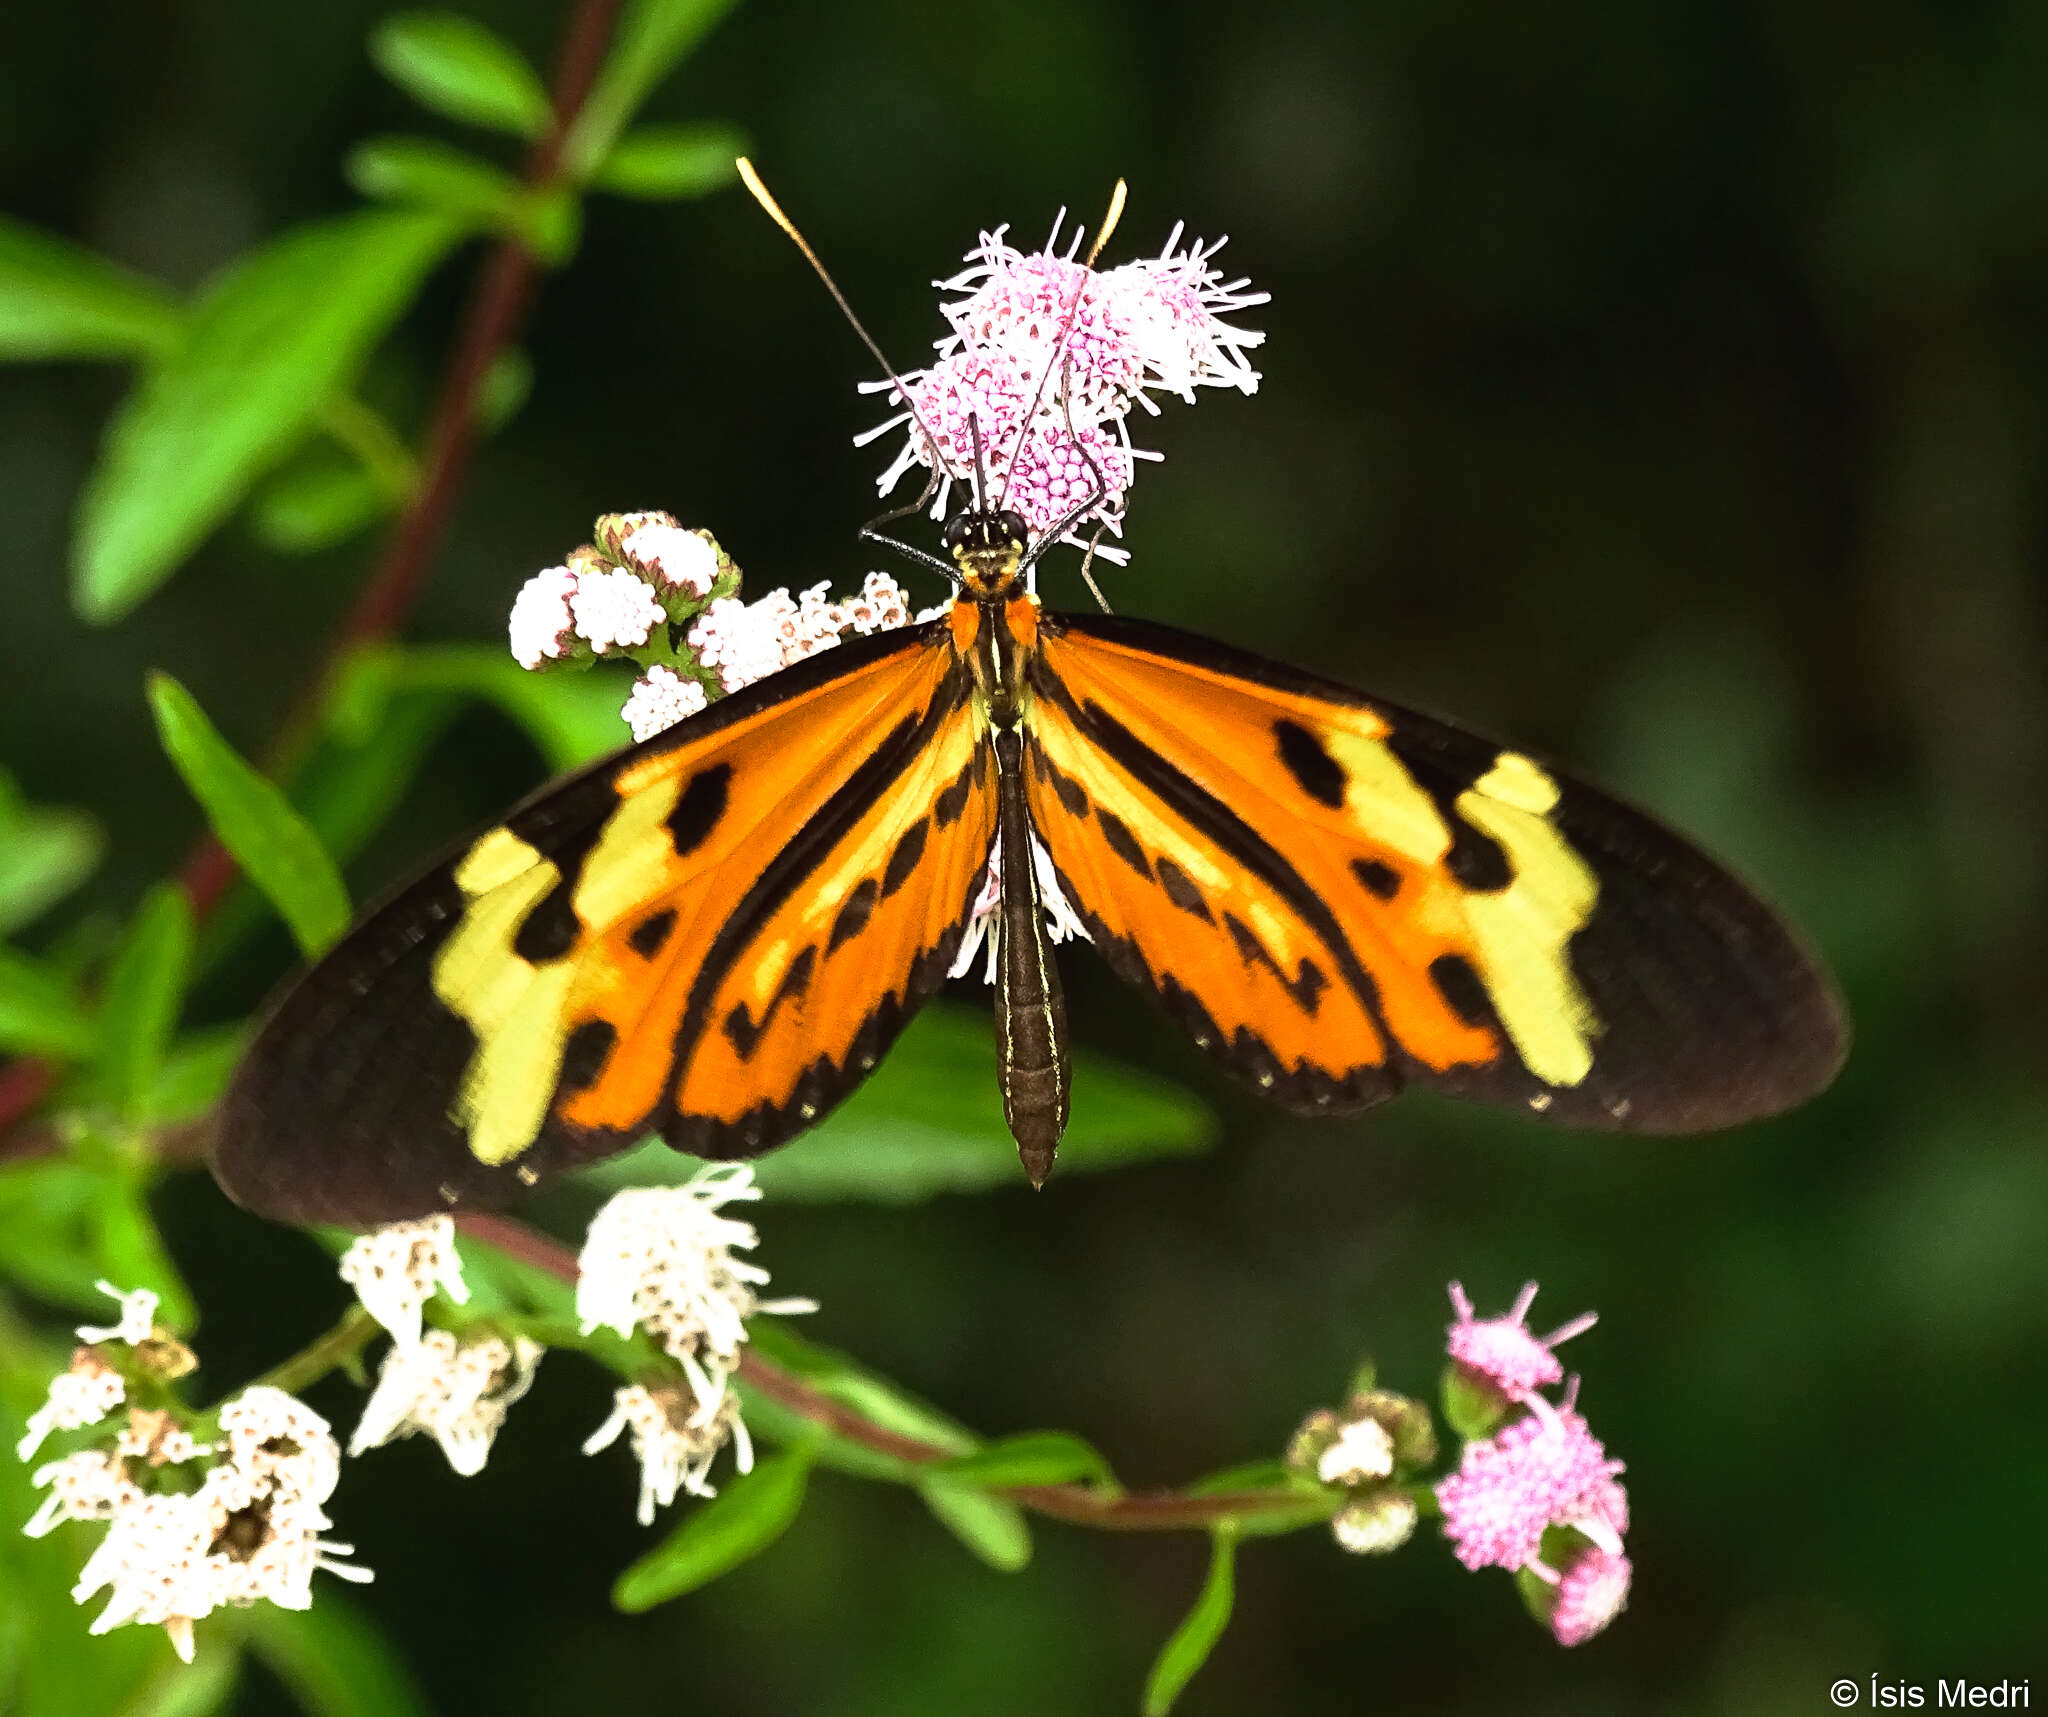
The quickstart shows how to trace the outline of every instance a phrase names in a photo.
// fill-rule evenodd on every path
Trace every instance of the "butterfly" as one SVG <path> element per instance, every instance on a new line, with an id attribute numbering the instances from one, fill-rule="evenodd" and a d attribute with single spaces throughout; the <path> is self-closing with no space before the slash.
<path id="1" fill-rule="evenodd" d="M 535 1183 L 658 1134 L 676 1149 L 712 1159 L 751 1158 L 811 1126 L 862 1080 L 956 964 L 993 849 L 1000 853 L 995 1012 L 1005 1112 L 1029 1176 L 1044 1181 L 1068 1113 L 1066 1018 L 1044 915 L 1055 886 L 1118 977 L 1151 995 L 1212 1059 L 1291 1111 L 1336 1116 L 1373 1106 L 1412 1082 L 1577 1126 L 1659 1133 L 1718 1129 L 1788 1108 L 1825 1087 L 1846 1054 L 1847 1024 L 1827 975 L 1773 911 L 1717 864 L 1652 820 L 1522 750 L 1220 643 L 1129 618 L 1046 611 L 1025 576 L 1048 541 L 977 491 L 943 533 L 957 597 L 939 618 L 841 643 L 543 790 L 372 912 L 271 1007 L 220 1110 L 214 1172 L 232 1198 L 273 1218 L 362 1225 L 513 1198 Z"/>

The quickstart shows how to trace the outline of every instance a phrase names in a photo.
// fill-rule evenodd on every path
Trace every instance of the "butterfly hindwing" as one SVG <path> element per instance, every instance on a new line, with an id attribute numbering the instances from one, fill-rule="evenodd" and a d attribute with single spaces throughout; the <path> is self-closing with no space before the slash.
<path id="1" fill-rule="evenodd" d="M 941 624 L 849 642 L 722 701 L 700 715 L 546 790 L 368 916 L 271 1010 L 222 1109 L 215 1171 L 235 1198 L 267 1215 L 363 1224 L 467 1202 L 501 1202 L 544 1176 L 617 1150 L 651 1130 L 703 1155 L 753 1155 L 801 1128 L 854 1085 L 951 963 L 993 833 L 993 777 L 966 673 Z"/>
<path id="2" fill-rule="evenodd" d="M 1364 1106 L 1414 1080 L 1583 1124 L 1670 1132 L 1726 1125 L 1786 1107 L 1824 1086 L 1842 1058 L 1846 1027 L 1825 977 L 1769 910 L 1715 864 L 1647 818 L 1534 760 L 1418 714 L 1192 636 L 1118 618 L 1047 616 L 1032 673 L 1028 788 L 1034 822 L 1083 921 L 1120 974 L 1153 992 L 1210 1053 L 1289 1106 L 1315 1113 Z"/>

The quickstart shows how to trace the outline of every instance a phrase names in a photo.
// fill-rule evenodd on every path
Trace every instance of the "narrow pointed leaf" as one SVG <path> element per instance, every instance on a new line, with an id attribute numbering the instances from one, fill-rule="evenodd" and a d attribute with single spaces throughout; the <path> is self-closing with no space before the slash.
<path id="1" fill-rule="evenodd" d="M 122 617 L 166 579 L 201 540 L 241 503 L 255 479 L 286 457 L 409 304 L 426 275 L 465 231 L 461 221 L 441 213 L 379 209 L 294 228 L 232 266 L 194 306 L 184 338 L 142 378 L 111 420 L 98 464 L 80 498 L 72 549 L 73 599 L 83 618 L 104 625 Z"/>
<path id="2" fill-rule="evenodd" d="M 313 554 L 349 540 L 392 509 L 395 501 L 386 486 L 357 462 L 328 457 L 279 471 L 259 492 L 248 516 L 257 539 L 267 547 L 285 554 Z"/>
<path id="3" fill-rule="evenodd" d="M 99 1273 L 125 1291 L 147 1288 L 159 1295 L 158 1321 L 172 1330 L 190 1332 L 198 1321 L 198 1305 L 167 1251 L 140 1184 L 111 1175 L 104 1182 L 96 1213 Z"/>
<path id="4" fill-rule="evenodd" d="M 1192 1609 L 1163 1647 L 1148 1676 L 1141 1705 L 1146 1717 L 1165 1717 L 1193 1677 L 1205 1663 L 1227 1627 L 1234 1605 L 1235 1536 L 1225 1529 L 1212 1533 L 1212 1552 L 1208 1575 Z"/>
<path id="5" fill-rule="evenodd" d="M 142 357 L 162 352 L 178 339 L 182 312 L 167 291 L 83 248 L 0 214 L 0 361 L 49 359 Z"/>
<path id="6" fill-rule="evenodd" d="M 563 165 L 572 181 L 587 181 L 651 92 L 734 5 L 736 0 L 628 0 L 608 57 L 571 130 L 564 150 Z"/>
<path id="7" fill-rule="evenodd" d="M 940 1464 L 934 1470 L 954 1480 L 965 1480 L 990 1488 L 1063 1484 L 1079 1482 L 1114 1487 L 1116 1481 L 1108 1461 L 1082 1438 L 1063 1431 L 1036 1431 L 1007 1436 Z"/>
<path id="8" fill-rule="evenodd" d="M 0 1053 L 50 1055 L 77 1059 L 91 1054 L 96 1036 L 93 1023 L 68 984 L 32 957 L 14 949 L 0 948 Z"/>
<path id="9" fill-rule="evenodd" d="M 518 51 L 476 20 L 450 12 L 414 12 L 395 15 L 380 24 L 370 38 L 370 55 L 378 67 L 393 83 L 431 110 L 463 122 L 531 139 L 545 133 L 552 114 L 548 95 L 537 73 Z"/>
<path id="10" fill-rule="evenodd" d="M 277 787 L 250 767 L 218 733 L 194 698 L 174 679 L 160 672 L 151 676 L 149 694 L 163 747 L 206 812 L 215 833 L 245 872 L 278 908 L 302 950 L 310 956 L 324 951 L 347 925 L 351 911 L 345 884 L 319 839 Z"/>
<path id="11" fill-rule="evenodd" d="M 1021 1572 L 1031 1561 L 1033 1545 L 1028 1524 L 1017 1505 L 973 1487 L 932 1480 L 920 1485 L 919 1492 L 932 1514 L 978 1559 L 1003 1573 Z"/>
<path id="12" fill-rule="evenodd" d="M 728 1480 L 715 1497 L 693 1505 L 665 1542 L 627 1568 L 615 1583 L 611 1597 L 616 1608 L 631 1613 L 642 1612 L 710 1583 L 768 1548 L 792 1524 L 801 1508 L 813 1457 L 807 1448 L 785 1450 L 760 1460 L 751 1472 Z"/>
<path id="13" fill-rule="evenodd" d="M 79 885 L 97 866 L 104 852 L 104 835 L 96 820 L 84 812 L 68 808 L 33 806 L 24 801 L 10 776 L 0 770 L 0 936 L 30 922 Z"/>
<path id="14" fill-rule="evenodd" d="M 158 883 L 144 899 L 109 967 L 101 1009 L 98 1061 L 111 1099 L 123 1114 L 135 1112 L 156 1080 L 181 1007 L 189 975 L 195 932 L 190 902 L 175 882 Z"/>
<path id="15" fill-rule="evenodd" d="M 625 196 L 650 200 L 677 200 L 699 197 L 735 182 L 735 158 L 745 150 L 745 140 L 735 128 L 715 123 L 646 126 L 629 132 L 616 143 L 591 182 L 594 188 Z"/>
<path id="16" fill-rule="evenodd" d="M 523 190 L 518 181 L 500 167 L 434 138 L 400 136 L 368 139 L 351 150 L 345 166 L 349 182 L 367 198 L 441 210 L 459 218 L 499 230 L 515 230 L 520 222 Z"/>

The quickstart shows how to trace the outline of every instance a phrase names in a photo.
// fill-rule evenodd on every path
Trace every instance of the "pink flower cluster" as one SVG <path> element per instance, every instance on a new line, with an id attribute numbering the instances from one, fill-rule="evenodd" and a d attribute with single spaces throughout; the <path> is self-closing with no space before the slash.
<path id="1" fill-rule="evenodd" d="M 1196 386 L 1217 385 L 1253 392 L 1260 378 L 1245 356 L 1264 336 L 1224 322 L 1223 315 L 1267 301 L 1243 280 L 1226 280 L 1212 264 L 1219 245 L 1182 244 L 1177 226 L 1161 255 L 1097 273 L 1076 259 L 1078 231 L 1061 252 L 1058 222 L 1044 250 L 1026 254 L 1008 243 L 1001 228 L 982 235 L 963 272 L 940 286 L 958 297 L 943 307 L 951 329 L 931 366 L 905 376 L 912 406 L 861 438 L 864 442 L 902 427 L 906 440 L 878 483 L 885 495 L 915 466 L 943 472 L 934 517 L 950 508 L 952 481 L 969 479 L 976 465 L 969 418 L 978 432 L 993 503 L 1019 510 L 1036 534 L 1059 526 L 1095 489 L 1098 472 L 1106 494 L 1100 505 L 1069 529 L 1069 542 L 1097 523 L 1118 530 L 1137 459 L 1158 457 L 1132 448 L 1124 422 L 1134 405 L 1156 412 L 1153 391 L 1193 401 Z"/>
<path id="2" fill-rule="evenodd" d="M 1435 1486 L 1446 1535 L 1466 1568 L 1499 1567 L 1529 1573 L 1549 1589 L 1545 1619 L 1561 1645 L 1576 1645 L 1603 1630 L 1626 1604 L 1632 1572 L 1621 1542 L 1629 1523 L 1627 1492 L 1617 1480 L 1624 1465 L 1610 1458 L 1576 1407 L 1576 1379 L 1557 1403 L 1539 1391 L 1565 1379 L 1552 1348 L 1593 1323 L 1590 1313 L 1541 1338 L 1531 1333 L 1524 1322 L 1537 1288 L 1528 1283 L 1507 1315 L 1481 1320 L 1460 1285 L 1449 1287 L 1456 1320 L 1449 1328 L 1446 1347 L 1455 1364 L 1521 1410 L 1491 1435 L 1466 1442 L 1458 1470 Z M 1569 1528 L 1574 1546 L 1558 1568 L 1541 1555 L 1546 1533 Z"/>

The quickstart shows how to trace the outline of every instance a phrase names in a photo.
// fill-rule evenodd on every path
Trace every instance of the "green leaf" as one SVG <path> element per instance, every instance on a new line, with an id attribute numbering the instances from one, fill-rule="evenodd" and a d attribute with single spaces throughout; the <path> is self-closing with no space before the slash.
<path id="1" fill-rule="evenodd" d="M 109 1174 L 102 1184 L 97 1207 L 98 1248 L 102 1276 L 125 1291 L 148 1287 L 159 1296 L 158 1321 L 176 1331 L 190 1331 L 198 1323 L 198 1305 L 172 1260 L 146 1202 L 143 1186 L 118 1174 Z"/>
<path id="2" fill-rule="evenodd" d="M 945 1461 L 932 1469 L 952 1479 L 970 1481 L 987 1488 L 1063 1484 L 1079 1482 L 1116 1489 L 1116 1480 L 1108 1461 L 1081 1437 L 1060 1430 L 1019 1433 L 993 1441 L 972 1452 Z"/>
<path id="3" fill-rule="evenodd" d="M 363 1609 L 336 1592 L 329 1581 L 311 1609 L 297 1612 L 259 1603 L 244 1614 L 239 1623 L 249 1649 L 268 1667 L 309 1717 L 431 1717 L 431 1706 L 399 1654 Z"/>
<path id="4" fill-rule="evenodd" d="M 814 1454 L 807 1448 L 794 1448 L 763 1458 L 751 1472 L 731 1479 L 716 1496 L 693 1507 L 663 1543 L 628 1567 L 614 1584 L 611 1598 L 616 1608 L 629 1613 L 641 1613 L 711 1582 L 770 1547 L 793 1522 L 802 1506 Z"/>
<path id="5" fill-rule="evenodd" d="M 713 122 L 692 124 L 652 125 L 637 129 L 620 138 L 592 179 L 593 188 L 639 199 L 668 200 L 696 198 L 729 185 L 736 178 L 734 159 L 746 149 L 745 139 L 736 128 Z"/>
<path id="6" fill-rule="evenodd" d="M 109 1305 L 94 1284 L 106 1274 L 98 1212 L 106 1173 L 66 1157 L 52 1157 L 0 1167 L 0 1273 L 39 1298 L 97 1316 Z"/>
<path id="7" fill-rule="evenodd" d="M 527 732 L 553 770 L 568 770 L 629 744 L 630 734 L 618 715 L 631 683 L 597 669 L 579 673 L 540 674 L 526 671 L 503 650 L 485 646 L 451 645 L 422 647 L 376 646 L 356 652 L 338 678 L 329 706 L 330 729 L 338 739 L 357 743 L 384 718 L 387 701 L 400 692 L 450 692 L 491 703 Z"/>
<path id="8" fill-rule="evenodd" d="M 203 1717 L 226 1706 L 236 1692 L 242 1663 L 239 1652 L 208 1641 L 206 1649 L 199 1652 L 190 1666 L 173 1659 L 164 1664 L 119 1710 L 118 1717 Z"/>
<path id="9" fill-rule="evenodd" d="M 107 1095 L 123 1115 L 133 1115 L 156 1080 L 181 1007 L 189 975 L 195 930 L 190 902 L 176 882 L 157 883 L 138 908 L 111 963 L 103 993 L 97 1061 L 107 1085 Z"/>
<path id="10" fill-rule="evenodd" d="M 324 451 L 320 457 L 295 461 L 264 484 L 252 504 L 250 519 L 257 540 L 277 553 L 297 555 L 317 553 L 348 540 L 391 510 L 393 500 L 386 485 L 353 459 L 341 460 Z"/>
<path id="11" fill-rule="evenodd" d="M 1441 1381 L 1440 1394 L 1445 1420 L 1455 1434 L 1468 1441 L 1490 1437 L 1515 1408 L 1515 1402 L 1481 1375 L 1454 1362 L 1445 1366 Z"/>
<path id="12" fill-rule="evenodd" d="M 76 887 L 98 866 L 104 851 L 104 835 L 98 821 L 80 810 L 33 807 L 22 798 L 11 776 L 0 770 L 0 936 L 31 922 Z"/>
<path id="13" fill-rule="evenodd" d="M 94 1025 L 66 982 L 28 954 L 0 946 L 0 1053 L 49 1055 L 75 1059 L 91 1055 L 95 1040 Z"/>
<path id="14" fill-rule="evenodd" d="M 1142 1708 L 1146 1717 L 1165 1717 L 1191 1680 L 1207 1660 L 1226 1628 L 1233 1610 L 1235 1537 L 1228 1529 L 1212 1533 L 1212 1553 L 1207 1577 L 1191 1611 L 1166 1642 L 1147 1677 Z"/>
<path id="15" fill-rule="evenodd" d="M 919 1485 L 919 1493 L 932 1513 L 976 1558 L 1003 1573 L 1021 1572 L 1030 1562 L 1034 1547 L 1028 1524 L 1019 1506 L 972 1487 L 931 1480 Z"/>
<path id="16" fill-rule="evenodd" d="M 402 136 L 370 139 L 356 146 L 347 157 L 345 170 L 350 183 L 367 198 L 438 209 L 463 220 L 502 231 L 522 230 L 524 191 L 518 181 L 502 169 L 452 145 L 432 138 Z"/>
<path id="17" fill-rule="evenodd" d="M 250 1036 L 247 1025 L 235 1024 L 193 1033 L 176 1043 L 167 1054 L 157 1077 L 138 1104 L 133 1118 L 144 1125 L 174 1125 L 198 1118 L 214 1105 L 224 1091 Z"/>
<path id="18" fill-rule="evenodd" d="M 553 110 L 540 77 L 519 52 L 473 18 L 448 12 L 401 13 L 383 21 L 370 36 L 370 57 L 392 82 L 429 109 L 453 119 L 531 139 L 540 137 L 548 128 Z"/>
<path id="19" fill-rule="evenodd" d="M 82 617 L 100 625 L 119 619 L 152 592 L 217 524 L 237 507 L 255 479 L 289 452 L 411 301 L 424 277 L 462 235 L 462 224 L 442 214 L 371 210 L 295 228 L 235 264 L 200 298 L 184 339 L 144 376 L 110 423 L 99 463 L 80 497 L 72 555 L 75 603 Z"/>
<path id="20" fill-rule="evenodd" d="M 992 1020 L 983 1009 L 936 1005 L 922 1011 L 871 1077 L 815 1130 L 757 1163 L 757 1180 L 770 1197 L 809 1202 L 910 1203 L 944 1193 L 1026 1186 L 1005 1122 L 997 1080 Z M 1164 1081 L 1083 1049 L 1074 1050 L 1072 1115 L 1054 1173 L 1099 1172 L 1162 1157 L 1194 1155 L 1213 1144 L 1215 1121 L 1197 1099 Z M 703 1165 L 657 1142 L 586 1172 L 586 1180 L 603 1187 L 679 1182 Z"/>
<path id="21" fill-rule="evenodd" d="M 311 956 L 331 945 L 348 923 L 351 912 L 346 886 L 318 838 L 277 787 L 251 768 L 220 736 L 190 693 L 172 677 L 158 672 L 150 677 L 149 696 L 163 747 L 206 812 L 217 836 L 249 877 L 277 906 L 302 950 Z"/>
<path id="22" fill-rule="evenodd" d="M 75 358 L 122 358 L 158 355 L 178 338 L 182 314 L 168 292 L 85 249 L 0 214 L 0 361 Z"/>
<path id="23" fill-rule="evenodd" d="M 610 53 L 568 136 L 563 153 L 563 168 L 573 182 L 587 181 L 650 93 L 735 4 L 735 0 L 629 0 Z"/>

